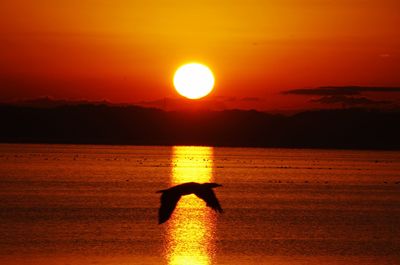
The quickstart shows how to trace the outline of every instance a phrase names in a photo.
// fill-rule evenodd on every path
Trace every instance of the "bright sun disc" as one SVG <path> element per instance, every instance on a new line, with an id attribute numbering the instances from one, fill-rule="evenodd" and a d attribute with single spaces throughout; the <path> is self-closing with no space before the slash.
<path id="1" fill-rule="evenodd" d="M 176 71 L 173 79 L 174 85 L 178 93 L 183 96 L 190 99 L 198 99 L 203 97 L 207 95 L 212 91 L 214 84 L 214 77 L 210 69 L 206 66 L 201 64 L 195 63 L 190 63 L 182 66 Z"/>

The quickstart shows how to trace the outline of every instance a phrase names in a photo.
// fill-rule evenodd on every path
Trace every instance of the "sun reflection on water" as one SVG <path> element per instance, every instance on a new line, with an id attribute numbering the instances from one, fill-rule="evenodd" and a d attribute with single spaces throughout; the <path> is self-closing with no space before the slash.
<path id="1" fill-rule="evenodd" d="M 215 214 L 206 208 L 206 203 L 192 194 L 181 198 L 171 218 L 167 224 L 167 254 L 168 264 L 173 265 L 181 265 L 185 264 L 200 265 L 206 265 L 212 263 L 213 254 L 215 250 L 214 240 L 215 226 Z M 200 183 L 213 181 L 212 171 L 213 165 L 213 151 L 212 147 L 197 147 L 175 146 L 173 150 L 171 185 L 175 185 L 191 181 Z"/>

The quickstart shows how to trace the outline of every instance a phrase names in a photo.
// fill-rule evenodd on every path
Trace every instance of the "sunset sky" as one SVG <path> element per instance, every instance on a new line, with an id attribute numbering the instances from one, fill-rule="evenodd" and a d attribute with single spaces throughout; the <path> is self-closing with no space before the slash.
<path id="1" fill-rule="evenodd" d="M 340 105 L 397 105 L 400 100 L 400 0 L 332 0 L 210 1 L 151 1 L 27 0 L 1 0 L 0 5 L 0 101 L 6 101 L 47 96 L 59 99 L 105 100 L 117 103 L 131 103 L 156 104 L 166 97 L 176 101 L 180 97 L 173 88 L 172 79 L 175 70 L 182 64 L 194 61 L 206 64 L 213 70 L 215 77 L 215 90 L 202 101 L 218 104 L 224 108 L 253 108 L 261 110 L 296 109 Z M 359 86 L 353 91 L 348 92 L 349 86 Z"/>

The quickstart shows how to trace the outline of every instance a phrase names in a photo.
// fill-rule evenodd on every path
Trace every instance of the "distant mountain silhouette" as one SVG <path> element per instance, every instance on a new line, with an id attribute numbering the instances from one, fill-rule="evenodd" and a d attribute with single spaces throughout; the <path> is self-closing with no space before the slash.
<path id="1" fill-rule="evenodd" d="M 102 104 L 82 104 L 43 108 L 20 106 L 0 106 L 0 115 L 1 123 L 0 142 L 68 143 L 107 144 L 162 145 L 201 145 L 224 146 L 279 147 L 340 148 L 371 149 L 400 149 L 400 112 L 386 112 L 374 110 L 356 109 L 328 110 L 302 112 L 291 116 L 275 115 L 254 111 L 229 110 L 221 111 L 206 111 L 166 112 L 161 110 L 131 106 L 113 106 Z"/>
<path id="2" fill-rule="evenodd" d="M 51 108 L 64 106 L 87 105 L 98 105 L 119 106 L 126 106 L 130 104 L 121 103 L 119 104 L 109 102 L 105 100 L 99 101 L 78 100 L 56 99 L 52 97 L 48 96 L 43 97 L 34 98 L 26 99 L 22 99 L 6 102 L 0 103 L 1 105 L 14 106 L 26 107 L 43 108 Z"/>

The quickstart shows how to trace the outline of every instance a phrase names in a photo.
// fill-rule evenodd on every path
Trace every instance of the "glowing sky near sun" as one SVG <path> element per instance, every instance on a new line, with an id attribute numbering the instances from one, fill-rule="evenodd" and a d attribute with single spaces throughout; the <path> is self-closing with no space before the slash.
<path id="1" fill-rule="evenodd" d="M 303 108 L 308 101 L 298 97 L 280 94 L 283 90 L 331 85 L 336 86 L 358 85 L 363 86 L 400 86 L 400 36 L 397 29 L 400 24 L 400 2 L 396 0 L 349 0 L 327 1 L 314 0 L 254 1 L 142 1 L 36 0 L 2 0 L 0 6 L 0 100 L 46 96 L 58 98 L 99 100 L 104 99 L 114 102 L 138 102 L 177 96 L 172 84 L 172 76 L 177 67 L 191 61 L 199 61 L 209 66 L 218 80 L 218 85 L 212 95 L 217 98 L 263 99 L 263 103 L 247 100 L 257 108 Z"/>

